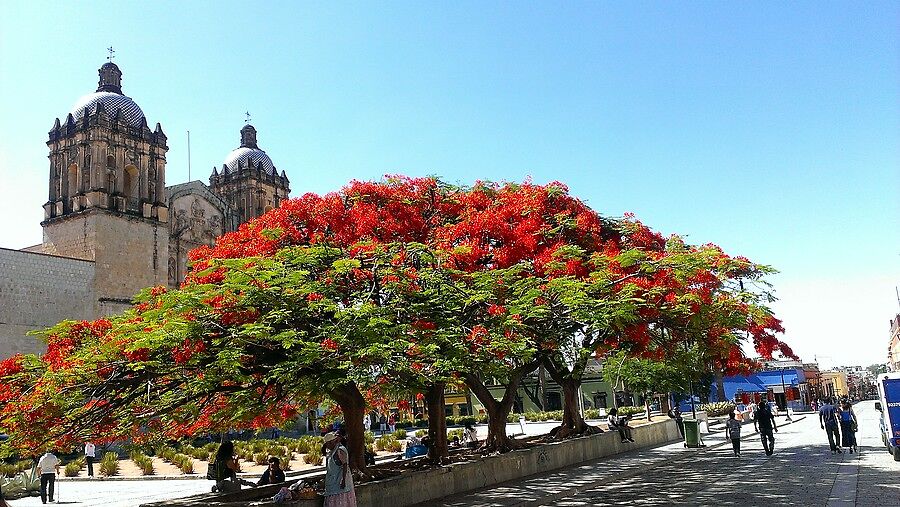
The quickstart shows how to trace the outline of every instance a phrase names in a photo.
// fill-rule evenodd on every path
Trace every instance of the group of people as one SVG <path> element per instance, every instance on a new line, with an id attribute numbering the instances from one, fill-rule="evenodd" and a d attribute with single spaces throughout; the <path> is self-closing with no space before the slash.
<path id="1" fill-rule="evenodd" d="M 770 404 L 766 402 L 761 404 L 757 407 L 755 403 L 751 403 L 751 407 L 749 413 L 754 425 L 754 429 L 758 432 L 766 455 L 772 455 L 774 452 L 774 435 L 778 430 Z M 729 415 L 729 419 L 726 423 L 726 438 L 731 440 L 734 454 L 737 458 L 741 456 L 741 436 L 742 420 L 738 419 L 736 411 L 732 411 Z"/>
<path id="2" fill-rule="evenodd" d="M 393 433 L 396 429 L 397 415 L 392 412 L 389 414 L 373 412 L 364 416 L 363 423 L 365 431 L 373 431 L 380 430 L 380 434 L 383 435 L 386 433 Z"/>
<path id="3" fill-rule="evenodd" d="M 858 422 L 849 399 L 845 399 L 837 403 L 830 398 L 826 398 L 820 403 L 819 414 L 820 425 L 826 432 L 832 454 L 843 453 L 842 447 L 846 447 L 851 454 L 857 450 L 856 432 Z"/>
<path id="4" fill-rule="evenodd" d="M 325 507 L 356 507 L 356 500 L 352 474 L 349 467 L 349 453 L 343 443 L 343 436 L 341 432 L 330 432 L 323 436 L 323 446 L 326 459 L 325 492 Z M 286 477 L 278 457 L 269 458 L 269 466 L 256 484 L 245 480 L 237 476 L 239 469 L 237 458 L 234 453 L 234 445 L 230 440 L 219 444 L 214 460 L 210 465 L 210 475 L 216 482 L 211 491 L 226 493 L 240 490 L 242 485 L 254 487 L 265 485 L 285 483 Z M 299 488 L 284 486 L 273 498 L 274 502 L 282 502 L 297 499 L 299 494 Z"/>

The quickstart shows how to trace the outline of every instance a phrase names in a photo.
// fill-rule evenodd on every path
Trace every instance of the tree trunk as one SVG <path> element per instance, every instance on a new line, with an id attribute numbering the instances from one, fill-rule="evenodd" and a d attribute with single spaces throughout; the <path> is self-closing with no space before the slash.
<path id="1" fill-rule="evenodd" d="M 603 432 L 600 428 L 588 425 L 584 419 L 580 404 L 581 390 L 581 382 L 580 377 L 572 376 L 570 371 L 564 372 L 554 364 L 545 362 L 546 370 L 554 381 L 563 389 L 563 412 L 562 423 L 551 431 L 550 435 L 559 438 L 567 438 L 574 435 L 587 435 Z"/>
<path id="2" fill-rule="evenodd" d="M 646 395 L 645 396 L 644 400 L 646 413 L 648 422 L 652 420 L 651 418 L 650 397 Z"/>
<path id="3" fill-rule="evenodd" d="M 717 369 L 715 373 L 715 379 L 717 391 L 717 401 L 720 402 L 726 401 L 726 394 L 724 384 L 723 372 Z"/>
<path id="4" fill-rule="evenodd" d="M 445 384 L 441 382 L 430 386 L 425 393 L 425 401 L 428 408 L 428 416 L 429 434 L 432 440 L 434 454 L 428 457 L 437 463 L 444 463 L 449 462 L 449 453 L 445 412 L 445 401 L 444 392 Z"/>
<path id="5" fill-rule="evenodd" d="M 498 402 L 487 388 L 481 379 L 475 373 L 466 373 L 464 378 L 466 383 L 485 408 L 488 415 L 488 436 L 483 446 L 486 450 L 502 452 L 507 452 L 515 448 L 514 442 L 508 436 L 506 432 L 507 417 L 512 408 L 516 393 L 522 378 L 536 368 L 536 362 L 518 368 L 510 374 L 509 382 L 505 387 L 503 398 Z"/>
<path id="6" fill-rule="evenodd" d="M 364 454 L 365 450 L 363 417 L 365 416 L 365 400 L 355 383 L 348 382 L 332 391 L 331 396 L 338 404 L 343 412 L 346 435 L 346 446 L 348 450 L 350 467 L 355 470 L 364 471 L 366 467 Z"/>

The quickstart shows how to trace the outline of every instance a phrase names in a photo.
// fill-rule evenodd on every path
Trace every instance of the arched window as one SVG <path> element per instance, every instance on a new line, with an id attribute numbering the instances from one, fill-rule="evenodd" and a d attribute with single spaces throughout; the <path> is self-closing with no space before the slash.
<path id="1" fill-rule="evenodd" d="M 78 168 L 77 164 L 73 163 L 68 167 L 67 174 L 67 193 L 66 197 L 70 197 L 75 196 L 78 192 Z"/>
<path id="2" fill-rule="evenodd" d="M 139 210 L 139 192 L 138 183 L 139 185 L 138 170 L 132 165 L 127 165 L 124 170 L 123 192 L 124 192 L 126 199 L 126 206 L 128 210 L 137 211 Z"/>

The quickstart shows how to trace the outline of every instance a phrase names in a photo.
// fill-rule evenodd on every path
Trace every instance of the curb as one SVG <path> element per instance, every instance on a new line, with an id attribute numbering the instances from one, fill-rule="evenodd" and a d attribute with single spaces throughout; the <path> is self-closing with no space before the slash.
<path id="1" fill-rule="evenodd" d="M 508 507 L 534 507 L 543 506 L 584 492 L 594 488 L 599 485 L 606 484 L 610 481 L 610 477 L 605 478 L 571 488 L 567 490 L 537 499 L 523 501 L 509 505 Z M 730 443 L 727 439 L 725 441 L 700 448 L 685 448 L 695 450 L 688 455 L 669 460 L 664 459 L 658 462 L 638 466 L 634 469 L 616 475 L 614 479 L 628 479 L 642 474 L 665 463 L 670 463 L 685 460 L 693 457 L 695 453 L 704 450 L 714 449 Z M 788 421 L 784 421 L 780 426 L 786 426 L 805 419 L 805 415 Z M 748 434 L 746 436 L 758 435 L 758 430 Z M 635 451 L 641 451 L 648 448 L 642 448 Z M 673 445 L 674 442 L 666 445 Z"/>

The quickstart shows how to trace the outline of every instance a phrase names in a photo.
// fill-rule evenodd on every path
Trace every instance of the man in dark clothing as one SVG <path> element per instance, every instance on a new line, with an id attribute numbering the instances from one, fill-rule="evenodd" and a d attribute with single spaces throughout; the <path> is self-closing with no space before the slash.
<path id="1" fill-rule="evenodd" d="M 667 414 L 670 418 L 674 419 L 682 438 L 684 438 L 684 429 L 682 413 L 677 405 L 670 409 Z"/>
<path id="2" fill-rule="evenodd" d="M 826 431 L 828 438 L 832 454 L 837 453 L 843 453 L 839 445 L 841 441 L 838 428 L 839 426 L 837 413 L 835 408 L 832 403 L 830 398 L 826 398 L 822 406 L 819 410 L 820 426 Z"/>
<path id="3" fill-rule="evenodd" d="M 755 423 L 757 427 L 766 455 L 772 455 L 774 451 L 774 437 L 773 433 L 778 431 L 775 422 L 774 416 L 767 401 L 760 404 L 756 414 Z"/>
<path id="4" fill-rule="evenodd" d="M 263 474 L 257 484 L 258 486 L 285 482 L 285 473 L 280 467 L 280 459 L 277 457 L 269 457 L 269 467 Z"/>

